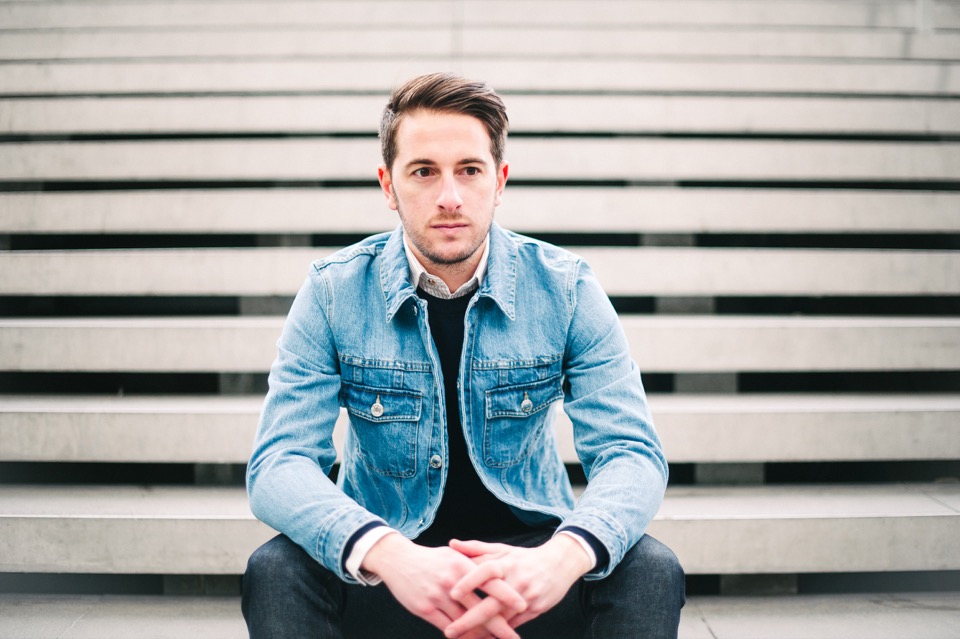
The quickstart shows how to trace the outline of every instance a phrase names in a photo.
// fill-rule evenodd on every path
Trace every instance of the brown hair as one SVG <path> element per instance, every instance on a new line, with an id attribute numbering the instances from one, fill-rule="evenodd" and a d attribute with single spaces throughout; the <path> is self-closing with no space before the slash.
<path id="1" fill-rule="evenodd" d="M 413 78 L 394 91 L 383 111 L 379 134 L 384 165 L 390 170 L 397 154 L 396 132 L 403 115 L 419 110 L 457 113 L 477 117 L 484 125 L 491 140 L 491 153 L 498 167 L 503 159 L 508 123 L 505 105 L 499 96 L 483 82 L 471 81 L 451 73 L 434 73 Z"/>

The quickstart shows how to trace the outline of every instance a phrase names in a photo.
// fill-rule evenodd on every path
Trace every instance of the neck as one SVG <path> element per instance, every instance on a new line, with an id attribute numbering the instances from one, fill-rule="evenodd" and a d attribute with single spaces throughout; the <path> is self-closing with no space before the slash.
<path id="1" fill-rule="evenodd" d="M 483 269 L 484 256 L 489 247 L 489 236 L 473 253 L 461 261 L 450 263 L 442 263 L 431 260 L 422 254 L 408 239 L 404 231 L 403 241 L 404 250 L 408 260 L 413 280 L 418 280 L 420 272 L 424 271 L 429 275 L 440 279 L 446 286 L 450 293 L 454 293 L 462 286 L 475 276 L 482 278 L 483 274 L 479 272 Z"/>
<path id="2" fill-rule="evenodd" d="M 482 248 L 473 255 L 463 261 L 452 264 L 438 264 L 424 259 L 420 256 L 416 256 L 420 262 L 429 273 L 441 279 L 446 285 L 451 292 L 454 292 L 473 277 L 476 272 L 478 266 L 482 255 Z"/>

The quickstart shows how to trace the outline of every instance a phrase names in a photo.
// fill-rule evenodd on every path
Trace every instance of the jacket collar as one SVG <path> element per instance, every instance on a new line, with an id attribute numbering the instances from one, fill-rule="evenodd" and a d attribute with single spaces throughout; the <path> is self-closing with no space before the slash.
<path id="1" fill-rule="evenodd" d="M 509 319 L 515 320 L 516 282 L 518 255 L 517 245 L 509 233 L 493 221 L 490 232 L 490 244 L 487 269 L 479 290 L 479 295 L 491 298 Z M 410 281 L 408 264 L 404 250 L 402 236 L 402 226 L 398 226 L 388 237 L 381 254 L 380 280 L 386 304 L 386 321 L 390 322 L 407 300 L 416 296 L 416 289 Z"/>

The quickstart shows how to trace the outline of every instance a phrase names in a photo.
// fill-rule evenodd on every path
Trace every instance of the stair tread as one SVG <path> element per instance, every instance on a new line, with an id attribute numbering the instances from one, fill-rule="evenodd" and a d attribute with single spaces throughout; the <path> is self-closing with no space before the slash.
<path id="1" fill-rule="evenodd" d="M 960 483 L 725 486 L 682 486 L 669 488 L 657 520 L 817 518 L 960 516 Z M 0 485 L 0 518 L 177 518 L 192 519 L 199 518 L 253 520 L 243 487 L 94 485 L 9 485 Z"/>
<path id="2" fill-rule="evenodd" d="M 955 638 L 960 619 L 960 595 L 954 592 L 913 592 L 906 593 L 814 595 L 690 597 L 682 612 L 679 639 L 744 639 L 775 636 L 784 639 L 843 639 L 868 636 L 874 639 L 901 639 L 905 637 L 923 637 L 927 639 Z M 238 597 L 183 596 L 0 594 L 0 635 L 41 639 L 126 639 L 131 636 L 149 636 L 155 639 L 179 639 L 185 636 L 200 636 L 211 639 L 240 639 L 247 636 Z"/>

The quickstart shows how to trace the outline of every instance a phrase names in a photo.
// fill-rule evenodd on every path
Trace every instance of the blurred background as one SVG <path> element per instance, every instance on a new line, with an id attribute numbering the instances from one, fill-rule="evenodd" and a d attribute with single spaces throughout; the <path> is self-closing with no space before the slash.
<path id="1" fill-rule="evenodd" d="M 620 314 L 672 466 L 668 497 L 650 532 L 675 549 L 689 575 L 681 637 L 958 637 L 960 625 L 960 44 L 960 3 L 955 0 L 23 0 L 0 2 L 0 637 L 244 636 L 236 594 L 248 554 L 274 533 L 249 515 L 242 479 L 282 319 L 312 260 L 398 222 L 377 188 L 379 114 L 391 89 L 416 74 L 443 70 L 486 81 L 504 97 L 511 120 L 509 185 L 496 219 L 505 227 L 568 247 L 588 259 Z M 562 415 L 557 426 L 574 483 L 584 482 Z"/>

